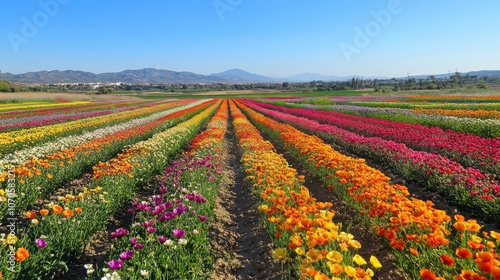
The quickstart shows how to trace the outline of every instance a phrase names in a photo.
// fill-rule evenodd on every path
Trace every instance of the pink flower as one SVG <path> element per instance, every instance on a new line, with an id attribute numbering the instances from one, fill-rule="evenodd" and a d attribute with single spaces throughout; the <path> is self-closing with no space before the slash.
<path id="1" fill-rule="evenodd" d="M 123 261 L 119 259 L 115 260 L 111 260 L 110 262 L 108 262 L 109 267 L 114 270 L 119 269 L 123 267 Z"/>
<path id="2" fill-rule="evenodd" d="M 120 254 L 120 259 L 125 260 L 129 260 L 134 256 L 134 252 L 132 250 L 128 250 L 123 252 Z"/>
<path id="3" fill-rule="evenodd" d="M 35 245 L 36 244 L 38 248 L 45 248 L 47 245 L 47 241 L 46 241 L 42 239 L 36 239 L 35 241 Z"/>
<path id="4" fill-rule="evenodd" d="M 173 230 L 173 233 L 176 238 L 180 238 L 179 239 L 184 237 L 185 233 L 185 231 L 181 229 L 177 228 L 178 229 Z"/>

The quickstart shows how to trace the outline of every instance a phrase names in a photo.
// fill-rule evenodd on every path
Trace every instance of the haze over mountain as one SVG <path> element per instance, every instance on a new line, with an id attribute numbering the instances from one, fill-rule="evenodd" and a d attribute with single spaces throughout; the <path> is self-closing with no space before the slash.
<path id="1" fill-rule="evenodd" d="M 354 75 L 352 76 L 328 76 L 312 73 L 303 73 L 288 77 L 269 77 L 252 73 L 239 69 L 233 69 L 218 73 L 214 73 L 209 75 L 198 74 L 185 71 L 180 72 L 168 70 L 149 68 L 143 69 L 129 70 L 113 73 L 105 73 L 97 74 L 89 72 L 68 70 L 64 71 L 59 70 L 30 72 L 20 74 L 0 73 L 0 79 L 12 82 L 48 84 L 49 83 L 88 83 L 109 82 L 107 83 L 120 82 L 134 84 L 157 83 L 266 83 L 289 82 L 329 81 L 342 81 L 349 80 L 353 78 L 368 79 L 389 79 L 389 77 L 367 77 Z M 500 70 L 483 70 L 464 73 L 461 75 L 482 76 L 500 76 Z M 418 76 L 410 76 L 411 78 L 424 79 L 430 75 L 420 75 Z M 449 74 L 433 75 L 437 78 L 447 78 Z"/>

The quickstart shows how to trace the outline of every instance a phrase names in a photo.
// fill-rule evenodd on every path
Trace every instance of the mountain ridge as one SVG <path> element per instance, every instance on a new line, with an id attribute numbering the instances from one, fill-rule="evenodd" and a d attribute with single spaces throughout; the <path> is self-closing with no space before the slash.
<path id="1" fill-rule="evenodd" d="M 345 81 L 353 78 L 368 79 L 391 79 L 388 77 L 379 77 L 375 76 L 367 77 L 357 75 L 343 76 L 327 76 L 315 73 L 303 73 L 287 77 L 269 77 L 248 72 L 244 70 L 236 68 L 217 73 L 207 75 L 199 74 L 187 71 L 178 71 L 150 68 L 142 69 L 130 69 L 118 72 L 109 72 L 97 74 L 79 70 L 47 70 L 14 74 L 0 72 L 0 80 L 6 80 L 10 82 L 47 84 L 50 83 L 115 83 L 120 82 L 134 84 L 159 83 L 277 83 L 282 82 L 339 81 Z M 487 77 L 500 76 L 500 70 L 481 70 L 462 73 L 462 75 L 489 76 Z M 431 75 L 417 75 L 409 78 L 424 79 Z M 438 78 L 446 77 L 450 74 L 439 74 L 431 76 Z M 403 79 L 408 77 L 400 77 L 396 79 Z"/>

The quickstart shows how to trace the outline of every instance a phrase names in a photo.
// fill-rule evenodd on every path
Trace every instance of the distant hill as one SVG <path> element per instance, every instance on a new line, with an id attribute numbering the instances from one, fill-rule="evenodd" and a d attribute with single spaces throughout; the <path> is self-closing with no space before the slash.
<path id="1" fill-rule="evenodd" d="M 212 77 L 216 77 L 220 78 L 234 82 L 276 82 L 280 80 L 260 75 L 250 73 L 240 69 L 232 69 L 219 73 L 215 73 L 208 76 Z"/>
<path id="2" fill-rule="evenodd" d="M 105 73 L 97 74 L 89 72 L 68 70 L 64 71 L 55 70 L 53 71 L 45 71 L 29 72 L 21 74 L 0 73 L 0 80 L 22 83 L 37 83 L 41 84 L 56 83 L 86 83 L 109 82 L 120 82 L 134 84 L 157 83 L 262 83 L 291 82 L 330 81 L 345 81 L 353 78 L 370 79 L 390 79 L 386 77 L 340 76 L 326 76 L 314 73 L 304 73 L 288 77 L 269 77 L 251 73 L 240 69 L 233 69 L 218 73 L 207 75 L 198 74 L 190 72 L 179 72 L 168 70 L 145 68 L 146 69 L 129 70 L 113 73 Z M 462 75 L 481 76 L 500 76 L 500 70 L 483 70 L 464 73 Z M 417 79 L 426 79 L 429 75 L 410 76 Z M 437 78 L 443 78 L 448 77 L 448 73 L 447 74 L 433 75 Z"/>

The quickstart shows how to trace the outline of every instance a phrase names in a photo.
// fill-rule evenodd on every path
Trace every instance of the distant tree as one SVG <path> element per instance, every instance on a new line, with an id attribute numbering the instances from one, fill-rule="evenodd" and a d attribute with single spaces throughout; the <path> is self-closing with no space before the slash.
<path id="1" fill-rule="evenodd" d="M 285 89 L 289 87 L 289 82 L 283 82 L 282 87 Z"/>
<path id="2" fill-rule="evenodd" d="M 101 88 L 100 88 L 98 92 L 95 94 L 113 94 L 114 90 L 111 88 L 103 87 Z"/>

